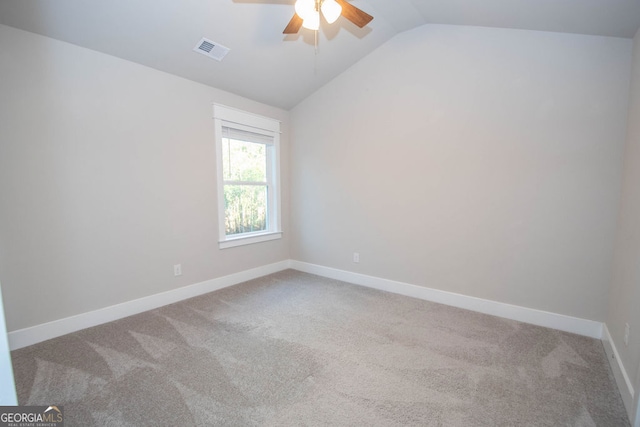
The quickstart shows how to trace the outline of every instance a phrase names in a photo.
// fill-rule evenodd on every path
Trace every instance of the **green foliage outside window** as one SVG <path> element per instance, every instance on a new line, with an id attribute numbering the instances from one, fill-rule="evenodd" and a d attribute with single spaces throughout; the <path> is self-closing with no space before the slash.
<path id="1" fill-rule="evenodd" d="M 265 144 L 242 141 L 223 137 L 223 166 L 225 213 L 225 235 L 232 235 L 242 233 L 262 231 L 267 230 L 267 183 L 266 179 L 267 167 L 266 148 Z"/>

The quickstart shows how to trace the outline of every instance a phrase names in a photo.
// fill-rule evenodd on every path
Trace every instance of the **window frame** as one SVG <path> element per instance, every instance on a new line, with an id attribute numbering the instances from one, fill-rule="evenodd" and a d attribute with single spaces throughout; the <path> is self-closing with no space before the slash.
<path id="1" fill-rule="evenodd" d="M 280 162 L 280 121 L 217 104 L 213 104 L 214 129 L 216 146 L 218 209 L 219 248 L 222 249 L 282 238 L 281 219 Z M 272 139 L 272 144 L 266 144 L 267 206 L 267 230 L 255 232 L 249 232 L 226 236 L 225 227 L 225 211 L 224 188 L 225 184 L 223 168 L 223 127 L 249 132 L 266 136 Z"/>

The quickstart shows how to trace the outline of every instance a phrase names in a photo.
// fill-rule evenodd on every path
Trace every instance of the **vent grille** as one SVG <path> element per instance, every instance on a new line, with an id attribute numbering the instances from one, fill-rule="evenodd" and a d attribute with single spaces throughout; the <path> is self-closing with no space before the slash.
<path id="1" fill-rule="evenodd" d="M 226 56 L 230 49 L 212 41 L 206 38 L 202 38 L 193 50 L 218 61 L 220 61 Z"/>
<path id="2" fill-rule="evenodd" d="M 207 41 L 203 41 L 198 48 L 208 53 L 212 52 L 211 51 L 215 46 L 215 45 Z"/>

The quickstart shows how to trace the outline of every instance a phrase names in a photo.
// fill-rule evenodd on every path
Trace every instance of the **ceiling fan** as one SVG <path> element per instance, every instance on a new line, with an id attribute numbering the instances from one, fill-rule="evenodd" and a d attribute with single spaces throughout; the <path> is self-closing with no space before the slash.
<path id="1" fill-rule="evenodd" d="M 295 13 L 283 32 L 283 34 L 296 34 L 299 30 L 302 27 L 316 31 L 319 29 L 321 12 L 329 24 L 335 22 L 341 15 L 356 25 L 361 28 L 367 25 L 374 17 L 352 5 L 345 0 L 296 0 L 295 7 Z"/>

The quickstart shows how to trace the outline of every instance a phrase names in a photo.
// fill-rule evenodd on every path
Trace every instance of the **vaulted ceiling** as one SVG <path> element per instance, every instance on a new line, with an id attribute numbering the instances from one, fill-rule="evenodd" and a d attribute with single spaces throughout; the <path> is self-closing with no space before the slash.
<path id="1" fill-rule="evenodd" d="M 324 22 L 318 34 L 318 46 L 316 52 L 314 32 L 303 29 L 296 35 L 286 36 L 281 33 L 293 14 L 293 0 L 0 0 L 0 23 L 40 34 L 135 62 L 288 110 L 363 57 L 400 32 L 428 23 L 485 26 L 632 38 L 640 26 L 640 0 L 354 0 L 350 3 L 376 17 L 367 27 L 360 29 L 342 17 L 331 26 Z M 232 49 L 223 61 L 219 62 L 191 51 L 203 36 Z"/>

